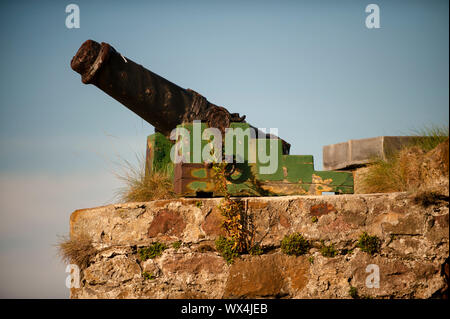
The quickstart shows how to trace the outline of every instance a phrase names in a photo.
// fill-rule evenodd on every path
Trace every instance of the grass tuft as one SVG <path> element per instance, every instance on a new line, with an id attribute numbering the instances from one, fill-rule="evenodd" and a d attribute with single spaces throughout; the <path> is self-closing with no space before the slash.
<path id="1" fill-rule="evenodd" d="M 369 166 L 367 171 L 363 178 L 364 190 L 369 193 L 407 191 L 410 187 L 415 186 L 421 179 L 419 167 L 420 163 L 420 155 L 423 155 L 423 151 L 416 147 L 412 147 L 403 149 L 386 160 L 378 160 Z"/>
<path id="2" fill-rule="evenodd" d="M 165 244 L 159 242 L 155 242 L 150 245 L 151 246 L 140 248 L 138 251 L 139 256 L 142 261 L 146 261 L 148 259 L 153 259 L 157 257 L 162 255 L 163 251 L 168 248 Z"/>
<path id="3" fill-rule="evenodd" d="M 416 132 L 417 138 L 409 145 L 407 145 L 398 151 L 389 155 L 386 160 L 376 159 L 372 164 L 368 165 L 367 169 L 361 179 L 361 192 L 366 193 L 401 192 L 415 192 L 427 182 L 427 177 L 430 171 L 430 167 L 426 167 L 425 164 L 431 161 L 443 161 L 442 167 L 432 169 L 439 174 L 445 174 L 445 162 L 448 161 L 448 145 L 447 148 L 447 153 L 442 153 L 441 157 L 447 156 L 447 159 L 443 158 L 438 158 L 430 152 L 442 143 L 448 141 L 448 127 L 441 127 L 433 126 Z M 445 146 L 441 149 L 445 150 Z"/>
<path id="4" fill-rule="evenodd" d="M 63 261 L 69 263 L 73 263 L 77 265 L 82 269 L 88 267 L 90 260 L 96 255 L 98 251 L 93 247 L 91 239 L 86 235 L 80 235 L 80 236 L 72 238 L 68 236 L 62 236 L 59 241 L 57 245 L 58 250 L 58 254 Z"/>
<path id="5" fill-rule="evenodd" d="M 285 254 L 289 255 L 293 255 L 297 256 L 305 254 L 309 251 L 310 245 L 310 244 L 307 239 L 306 239 L 299 233 L 295 233 L 288 236 L 286 235 L 283 239 L 281 243 L 281 249 Z"/>
<path id="6" fill-rule="evenodd" d="M 370 255 L 374 255 L 375 253 L 379 252 L 381 244 L 381 243 L 380 239 L 376 236 L 372 236 L 368 235 L 365 231 L 360 236 L 357 245 L 361 250 L 370 254 Z"/>
<path id="7" fill-rule="evenodd" d="M 413 133 L 417 138 L 412 142 L 412 146 L 416 146 L 423 150 L 427 152 L 433 149 L 443 142 L 446 141 L 449 136 L 449 126 L 442 126 L 432 125 L 430 126 L 425 126 L 424 128 L 420 129 L 413 130 Z"/>
<path id="8" fill-rule="evenodd" d="M 168 172 L 164 172 L 156 171 L 146 174 L 145 165 L 145 159 L 141 156 L 136 156 L 138 161 L 137 167 L 126 160 L 122 160 L 120 173 L 115 173 L 116 177 L 126 185 L 118 191 L 116 195 L 121 202 L 142 202 L 163 199 L 175 198 L 172 181 Z"/>
<path id="9" fill-rule="evenodd" d="M 172 248 L 177 249 L 179 249 L 181 246 L 182 242 L 181 241 L 177 241 L 172 243 Z"/>
<path id="10" fill-rule="evenodd" d="M 337 251 L 332 243 L 328 246 L 323 242 L 322 243 L 322 247 L 321 245 L 320 251 L 322 255 L 322 256 L 326 257 L 330 257 L 331 258 L 336 256 L 338 252 Z"/>

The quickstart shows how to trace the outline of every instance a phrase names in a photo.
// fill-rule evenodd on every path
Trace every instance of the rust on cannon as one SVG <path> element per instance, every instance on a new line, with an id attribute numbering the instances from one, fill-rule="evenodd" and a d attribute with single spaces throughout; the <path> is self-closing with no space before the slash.
<path id="1" fill-rule="evenodd" d="M 182 88 L 123 56 L 107 43 L 101 43 L 91 40 L 86 40 L 71 61 L 71 68 L 81 75 L 83 84 L 93 84 L 128 108 L 149 123 L 155 127 L 155 131 L 169 137 L 171 132 L 177 125 L 198 120 L 205 122 L 208 126 L 217 128 L 223 133 L 231 122 L 238 122 L 245 123 L 245 116 L 241 116 L 237 113 L 230 113 L 226 108 L 212 104 L 200 94 L 192 90 Z M 284 154 L 289 154 L 290 144 L 281 139 Z M 266 138 L 279 138 L 267 134 Z"/>

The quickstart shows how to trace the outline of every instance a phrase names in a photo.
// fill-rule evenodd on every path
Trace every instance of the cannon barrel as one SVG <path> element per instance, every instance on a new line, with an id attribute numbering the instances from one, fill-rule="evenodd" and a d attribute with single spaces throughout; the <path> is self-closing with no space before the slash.
<path id="1" fill-rule="evenodd" d="M 87 40 L 81 46 L 71 61 L 71 68 L 81 75 L 83 84 L 93 84 L 128 108 L 150 124 L 154 126 L 156 131 L 168 136 L 177 125 L 195 120 L 200 120 L 207 123 L 209 127 L 215 127 L 223 131 L 233 122 L 245 122 L 245 116 L 240 117 L 238 113 L 230 113 L 226 108 L 212 104 L 200 94 L 190 89 L 184 89 L 145 68 L 120 54 L 108 43 L 101 43 L 91 40 Z M 284 154 L 289 154 L 290 144 L 282 140 Z M 267 139 L 275 137 L 267 135 Z"/>

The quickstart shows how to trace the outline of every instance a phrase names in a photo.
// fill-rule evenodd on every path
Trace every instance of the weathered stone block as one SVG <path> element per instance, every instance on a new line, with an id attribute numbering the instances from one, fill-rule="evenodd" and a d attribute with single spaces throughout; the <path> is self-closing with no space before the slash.
<path id="1" fill-rule="evenodd" d="M 229 265 L 216 250 L 214 242 L 221 235 L 226 235 L 222 227 L 223 217 L 217 207 L 222 199 L 177 199 L 138 203 L 118 204 L 76 211 L 72 215 L 70 221 L 71 236 L 88 235 L 98 252 L 90 261 L 89 266 L 81 271 L 81 288 L 71 290 L 71 298 L 349 298 L 349 286 L 356 287 L 360 296 L 379 298 L 427 298 L 440 295 L 447 285 L 442 268 L 449 254 L 449 239 L 448 208 L 445 201 L 427 208 L 415 203 L 413 196 L 406 193 L 324 196 L 300 196 L 241 198 L 246 215 L 250 216 L 255 234 L 254 241 L 264 248 L 263 255 L 242 255 Z M 279 246 L 284 237 L 299 231 L 311 244 L 305 255 L 297 257 L 284 255 Z M 372 256 L 357 247 L 358 240 L 363 232 L 377 236 L 381 244 L 380 251 Z M 138 253 L 139 249 L 155 241 L 164 242 L 168 248 L 155 258 L 142 261 Z M 380 288 L 367 288 L 365 281 L 368 275 L 365 268 L 370 264 L 377 264 L 380 270 Z M 335 247 L 336 257 L 322 257 L 321 248 L 324 243 Z M 171 243 L 182 241 L 181 247 L 174 248 Z M 153 275 L 145 278 L 143 272 Z"/>

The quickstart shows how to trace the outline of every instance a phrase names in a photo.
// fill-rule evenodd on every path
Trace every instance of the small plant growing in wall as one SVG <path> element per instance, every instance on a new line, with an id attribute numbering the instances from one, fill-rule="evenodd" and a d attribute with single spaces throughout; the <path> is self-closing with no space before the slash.
<path id="1" fill-rule="evenodd" d="M 232 263 L 235 257 L 238 257 L 238 253 L 235 248 L 235 243 L 233 239 L 224 237 L 223 236 L 219 236 L 216 240 L 215 242 L 216 248 L 218 251 L 227 262 L 228 264 Z"/>
<path id="2" fill-rule="evenodd" d="M 317 223 L 318 221 L 318 217 L 317 216 L 313 216 L 311 219 L 312 223 Z"/>
<path id="3" fill-rule="evenodd" d="M 173 243 L 172 244 L 172 248 L 177 249 L 179 249 L 181 246 L 181 241 L 177 241 Z"/>
<path id="4" fill-rule="evenodd" d="M 331 244 L 327 246 L 322 240 L 322 245 L 320 251 L 322 255 L 322 256 L 327 257 L 335 257 L 337 254 L 338 253 L 334 247 L 334 246 L 331 242 Z"/>
<path id="5" fill-rule="evenodd" d="M 262 249 L 254 243 L 254 228 L 252 222 L 251 217 L 246 214 L 243 204 L 240 200 L 232 198 L 227 186 L 228 182 L 227 179 L 231 172 L 227 168 L 228 163 L 214 163 L 212 167 L 216 190 L 224 195 L 218 207 L 224 219 L 222 223 L 222 228 L 226 231 L 227 237 L 220 237 L 215 241 L 216 248 L 226 260 L 228 263 L 232 263 L 233 259 L 241 254 L 249 253 L 253 255 L 262 254 Z"/>
<path id="6" fill-rule="evenodd" d="M 281 243 L 281 248 L 283 252 L 284 253 L 288 255 L 293 255 L 297 256 L 302 255 L 308 252 L 310 245 L 308 241 L 299 233 L 295 233 L 290 235 L 286 235 L 283 239 Z"/>
<path id="7" fill-rule="evenodd" d="M 142 275 L 142 276 L 144 279 L 145 280 L 151 280 L 155 279 L 155 276 L 152 274 L 147 272 L 143 272 Z"/>
<path id="8" fill-rule="evenodd" d="M 195 203 L 196 207 L 201 208 L 203 206 L 203 202 L 202 201 L 198 201 Z"/>
<path id="9" fill-rule="evenodd" d="M 349 294 L 351 298 L 356 299 L 360 298 L 359 297 L 358 294 L 357 289 L 356 287 L 350 286 L 349 290 Z"/>
<path id="10" fill-rule="evenodd" d="M 263 254 L 263 250 L 260 245 L 255 244 L 257 245 L 252 246 L 249 251 L 250 254 L 253 255 L 259 255 Z"/>
<path id="11" fill-rule="evenodd" d="M 372 255 L 378 252 L 379 252 L 380 246 L 381 246 L 381 242 L 377 236 L 371 236 L 369 235 L 365 232 L 363 232 L 359 238 L 357 245 L 361 250 L 368 253 Z"/>
<path id="12" fill-rule="evenodd" d="M 141 260 L 144 261 L 148 259 L 152 259 L 157 257 L 161 255 L 164 250 L 168 247 L 162 243 L 156 242 L 147 247 L 141 248 L 138 251 Z"/>
<path id="13" fill-rule="evenodd" d="M 353 254 L 353 250 L 355 249 L 351 248 L 353 249 L 342 249 L 340 253 L 342 255 L 349 255 Z"/>

